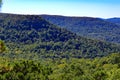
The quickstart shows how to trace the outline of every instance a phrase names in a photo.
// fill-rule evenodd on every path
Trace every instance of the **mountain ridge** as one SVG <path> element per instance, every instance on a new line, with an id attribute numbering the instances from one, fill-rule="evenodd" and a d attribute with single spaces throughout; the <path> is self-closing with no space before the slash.
<path id="1" fill-rule="evenodd" d="M 79 34 L 77 35 L 83 36 L 89 38 L 87 37 L 94 39 L 106 41 L 116 43 L 118 43 L 116 44 L 120 43 L 120 39 L 118 38 L 120 38 L 119 33 L 120 35 L 120 26 L 114 23 L 112 23 L 103 19 L 99 18 L 85 17 L 76 17 L 62 16 L 56 15 L 58 16 L 54 15 L 56 16 L 52 15 L 41 15 L 42 17 L 51 23 L 56 25 L 62 28 L 64 28 L 68 30 L 73 32 L 74 33 Z"/>
<path id="2" fill-rule="evenodd" d="M 61 58 L 68 57 L 76 57 L 78 58 L 83 57 L 87 57 L 92 58 L 98 56 L 98 57 L 107 55 L 111 53 L 118 52 L 120 52 L 120 50 L 119 45 L 117 45 L 105 42 L 89 39 L 79 36 L 65 29 L 61 28 L 58 27 L 53 24 L 50 23 L 38 15 L 23 15 L 5 14 L 0 14 L 0 39 L 4 40 L 10 51 L 11 54 L 12 52 L 12 55 L 16 55 L 16 54 L 22 57 L 26 57 L 26 55 L 31 55 L 32 58 L 37 55 L 39 57 L 52 57 L 50 58 L 59 57 L 63 57 Z"/>
<path id="3" fill-rule="evenodd" d="M 120 18 L 119 17 L 115 17 L 113 18 L 105 19 L 106 21 L 114 23 L 118 25 L 120 25 Z"/>

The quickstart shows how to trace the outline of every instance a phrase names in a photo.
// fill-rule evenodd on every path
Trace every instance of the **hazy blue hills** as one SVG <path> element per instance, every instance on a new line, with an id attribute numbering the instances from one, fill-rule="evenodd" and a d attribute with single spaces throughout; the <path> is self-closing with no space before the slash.
<path id="1" fill-rule="evenodd" d="M 98 18 L 86 17 L 68 17 L 64 16 L 48 15 L 40 15 L 45 19 L 49 21 L 49 22 L 58 26 L 62 28 L 64 28 L 68 30 L 81 36 L 83 36 L 89 38 L 100 40 L 111 42 L 116 43 L 120 43 L 120 25 L 118 25 L 120 21 L 120 19 L 119 18 L 115 18 L 106 20 Z"/>
<path id="2" fill-rule="evenodd" d="M 105 20 L 111 22 L 113 23 L 117 23 L 115 24 L 120 25 L 120 18 L 116 18 L 118 17 L 114 18 L 110 18 Z"/>
<path id="3" fill-rule="evenodd" d="M 92 57 L 100 56 L 98 57 L 104 56 L 108 54 L 116 52 L 120 52 L 120 46 L 118 45 L 100 41 L 96 40 L 88 39 L 77 35 L 67 30 L 56 26 L 50 23 L 44 19 L 39 16 L 35 15 L 24 15 L 6 14 L 0 14 L 0 39 L 1 39 L 6 42 L 5 43 L 8 48 L 9 53 L 12 54 L 11 57 L 14 57 L 17 53 L 17 57 L 23 57 L 25 58 L 29 56 L 32 58 L 35 56 L 42 57 L 52 57 L 50 58 L 59 57 L 63 57 L 61 58 L 68 57 L 78 57 L 76 58 L 85 57 Z M 85 19 L 89 20 L 87 22 L 91 23 L 91 25 L 94 24 L 96 24 L 103 20 L 98 19 L 90 18 L 82 18 L 82 20 L 84 19 L 85 23 L 83 23 L 83 27 L 84 26 L 87 24 Z M 112 29 L 111 25 L 110 28 L 111 29 L 113 30 L 116 29 L 120 26 L 118 26 L 108 23 L 116 28 Z M 99 27 L 99 31 L 97 32 L 102 31 L 103 27 L 100 31 L 100 26 Z M 78 18 L 76 18 L 76 21 L 78 21 Z M 97 27 L 95 28 L 97 29 L 96 32 L 98 31 Z M 73 17 L 73 22 L 75 22 Z M 105 24 L 103 21 L 101 24 L 101 26 L 103 22 Z M 73 27 L 72 29 L 74 29 Z M 66 20 L 66 17 L 65 18 Z M 95 22 L 96 20 L 96 23 Z M 78 28 L 79 30 L 79 27 Z"/>

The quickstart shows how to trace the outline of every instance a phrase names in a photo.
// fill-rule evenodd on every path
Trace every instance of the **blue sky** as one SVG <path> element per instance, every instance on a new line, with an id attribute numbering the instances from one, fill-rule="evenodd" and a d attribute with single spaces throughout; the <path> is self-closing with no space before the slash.
<path id="1" fill-rule="evenodd" d="M 2 12 L 5 13 L 27 14 L 47 14 L 56 15 L 73 16 L 83 16 L 96 17 L 107 18 L 116 17 L 120 17 L 120 0 L 3 0 Z"/>

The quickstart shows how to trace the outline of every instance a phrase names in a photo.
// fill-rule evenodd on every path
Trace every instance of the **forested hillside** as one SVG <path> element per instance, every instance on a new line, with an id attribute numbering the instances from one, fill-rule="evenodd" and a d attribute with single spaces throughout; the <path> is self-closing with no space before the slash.
<path id="1" fill-rule="evenodd" d="M 81 36 L 88 37 L 94 39 L 106 41 L 116 43 L 118 43 L 116 44 L 120 43 L 120 25 L 114 24 L 119 22 L 118 19 L 111 20 L 111 19 L 106 20 L 98 18 L 84 17 L 70 17 L 62 16 L 46 15 L 40 15 L 45 19 L 49 21 L 49 22 L 58 26 L 64 28 L 77 34 Z M 116 23 L 111 23 L 111 21 L 114 22 Z"/>
<path id="2" fill-rule="evenodd" d="M 107 21 L 114 23 L 118 25 L 120 25 L 120 18 L 110 18 L 108 19 L 104 19 Z"/>
<path id="3" fill-rule="evenodd" d="M 65 29 L 59 28 L 59 27 L 55 25 L 50 23 L 44 19 L 39 16 L 35 15 L 25 15 L 5 14 L 0 14 L 0 80 L 119 80 L 120 78 L 120 45 L 104 42 L 97 40 L 88 39 L 80 36 Z"/>
<path id="4" fill-rule="evenodd" d="M 72 58 L 68 59 L 66 58 L 50 59 L 52 58 L 40 59 L 39 61 L 33 60 L 22 60 L 17 58 L 17 59 L 10 58 L 6 57 L 0 57 L 0 80 L 119 80 L 120 78 L 120 54 L 115 54 L 115 53 L 106 57 L 101 58 L 87 59 L 81 58 L 83 59 Z"/>
<path id="5" fill-rule="evenodd" d="M 11 52 L 11 57 L 21 57 L 25 58 L 27 57 L 34 58 L 35 56 L 45 58 L 49 57 L 50 58 L 56 58 L 60 57 L 64 58 L 75 57 L 79 58 L 82 57 L 87 57 L 92 58 L 97 56 L 101 57 L 111 53 L 117 52 L 115 53 L 120 52 L 120 46 L 115 44 L 108 43 L 100 41 L 89 39 L 82 37 L 78 36 L 75 34 L 71 32 L 64 29 L 62 29 L 56 26 L 51 24 L 39 16 L 35 15 L 24 15 L 6 14 L 0 14 L 0 39 L 4 41 L 8 49 L 7 49 L 10 54 Z M 16 55 L 17 53 L 17 56 Z"/>

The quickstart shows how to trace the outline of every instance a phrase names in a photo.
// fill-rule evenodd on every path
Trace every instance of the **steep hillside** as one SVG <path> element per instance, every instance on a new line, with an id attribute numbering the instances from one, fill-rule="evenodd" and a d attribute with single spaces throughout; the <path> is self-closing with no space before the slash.
<path id="1" fill-rule="evenodd" d="M 26 57 L 29 53 L 30 58 L 32 58 L 37 55 L 39 57 L 53 57 L 51 58 L 58 57 L 90 57 L 103 56 L 112 53 L 116 52 L 120 52 L 120 46 L 117 45 L 104 42 L 88 39 L 78 36 L 75 34 L 71 32 L 64 29 L 62 29 L 56 26 L 51 24 L 39 16 L 35 15 L 23 15 L 5 14 L 0 14 L 0 39 L 4 40 L 7 47 L 8 47 L 9 51 L 12 55 L 9 56 L 14 57 L 15 57 L 15 54 L 17 54 L 17 57 Z"/>
<path id="2" fill-rule="evenodd" d="M 73 32 L 78 34 L 78 35 L 87 37 L 100 40 L 111 42 L 116 43 L 120 43 L 120 26 L 116 24 L 112 23 L 108 21 L 106 21 L 102 19 L 98 18 L 84 17 L 68 17 L 62 16 L 46 15 L 40 15 L 45 19 L 49 21 L 49 22 L 58 26 L 66 29 Z"/>

